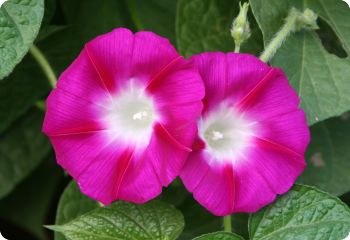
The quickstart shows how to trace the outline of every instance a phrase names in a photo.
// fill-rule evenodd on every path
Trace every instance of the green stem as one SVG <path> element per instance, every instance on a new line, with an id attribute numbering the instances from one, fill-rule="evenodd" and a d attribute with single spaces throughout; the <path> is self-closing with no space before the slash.
<path id="1" fill-rule="evenodd" d="M 263 53 L 261 54 L 260 58 L 263 62 L 267 62 L 275 55 L 276 51 L 280 48 L 282 44 L 286 39 L 289 35 L 291 33 L 295 31 L 296 24 L 299 16 L 299 12 L 295 9 L 292 9 L 289 14 L 284 25 L 268 45 L 265 49 Z"/>
<path id="2" fill-rule="evenodd" d="M 51 66 L 46 58 L 40 50 L 39 48 L 34 45 L 32 45 L 30 49 L 30 52 L 34 58 L 38 63 L 40 67 L 41 67 L 49 82 L 53 89 L 55 87 L 57 82 L 57 78 Z"/>
<path id="3" fill-rule="evenodd" d="M 228 215 L 223 217 L 224 231 L 231 232 L 232 232 L 232 228 L 231 215 Z"/>
<path id="4" fill-rule="evenodd" d="M 318 29 L 317 20 L 318 17 L 316 13 L 311 10 L 307 8 L 302 12 L 293 7 L 289 12 L 289 13 L 283 26 L 271 41 L 265 49 L 263 53 L 261 54 L 260 59 L 265 62 L 267 62 L 272 59 L 276 52 L 291 33 L 305 29 L 314 30 Z"/>
<path id="5" fill-rule="evenodd" d="M 240 51 L 240 45 L 236 44 L 235 47 L 234 51 L 235 53 L 239 53 Z"/>

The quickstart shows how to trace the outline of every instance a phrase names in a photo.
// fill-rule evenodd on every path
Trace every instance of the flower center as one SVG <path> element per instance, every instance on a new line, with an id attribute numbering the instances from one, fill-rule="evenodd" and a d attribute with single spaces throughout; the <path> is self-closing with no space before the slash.
<path id="1" fill-rule="evenodd" d="M 131 85 L 120 92 L 114 97 L 112 103 L 108 108 L 108 110 L 105 116 L 105 120 L 113 138 L 116 138 L 139 145 L 147 144 L 151 136 L 153 123 L 157 118 L 154 108 L 152 99 L 146 95 L 143 88 Z"/>
<path id="2" fill-rule="evenodd" d="M 212 157 L 212 161 L 223 163 L 229 162 L 233 163 L 237 161 L 238 157 L 242 157 L 244 155 L 247 148 L 254 133 L 256 122 L 247 120 L 242 113 L 237 112 L 233 107 L 225 104 L 222 104 L 218 109 L 207 116 L 205 116 L 200 125 L 199 130 L 200 135 L 206 144 L 206 150 Z"/>

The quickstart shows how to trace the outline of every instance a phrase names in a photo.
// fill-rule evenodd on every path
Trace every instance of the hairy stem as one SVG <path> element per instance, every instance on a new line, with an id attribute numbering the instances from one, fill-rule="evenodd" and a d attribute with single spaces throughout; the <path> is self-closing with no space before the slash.
<path id="1" fill-rule="evenodd" d="M 307 8 L 302 12 L 296 9 L 297 8 L 292 8 L 289 13 L 288 17 L 286 19 L 285 23 L 268 45 L 260 57 L 261 61 L 267 62 L 272 59 L 276 52 L 291 33 L 299 31 L 302 29 L 314 30 L 318 29 L 317 20 L 318 17 L 316 13 L 311 10 Z"/>
<path id="2" fill-rule="evenodd" d="M 231 219 L 231 215 L 228 215 L 223 217 L 224 231 L 231 232 L 232 232 L 232 226 Z"/>
<path id="3" fill-rule="evenodd" d="M 32 45 L 30 49 L 30 52 L 34 58 L 36 60 L 46 76 L 49 82 L 53 89 L 55 87 L 57 82 L 57 78 L 51 66 L 46 58 L 40 50 L 39 48 L 34 45 Z"/>
<path id="4" fill-rule="evenodd" d="M 261 54 L 260 58 L 263 62 L 267 62 L 274 56 L 276 52 L 287 38 L 295 29 L 296 24 L 299 16 L 298 11 L 294 9 L 292 9 L 289 14 L 284 25 L 283 26 L 272 40 L 265 49 L 263 53 Z"/>

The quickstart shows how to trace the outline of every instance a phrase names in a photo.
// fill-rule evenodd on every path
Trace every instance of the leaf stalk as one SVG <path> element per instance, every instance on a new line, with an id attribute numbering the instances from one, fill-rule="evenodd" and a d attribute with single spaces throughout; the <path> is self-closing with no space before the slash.
<path id="1" fill-rule="evenodd" d="M 57 78 L 52 68 L 47 59 L 38 47 L 34 45 L 32 45 L 29 50 L 32 55 L 34 58 L 36 60 L 46 76 L 52 88 L 56 88 L 55 87 L 57 83 Z"/>
<path id="2" fill-rule="evenodd" d="M 285 23 L 275 36 L 267 46 L 264 51 L 261 55 L 260 58 L 263 62 L 267 62 L 271 60 L 277 51 L 282 45 L 283 43 L 288 37 L 291 33 L 299 31 L 304 28 L 307 29 L 318 29 L 317 22 L 317 16 L 314 12 L 307 8 L 304 12 L 301 12 L 295 8 L 292 8 L 289 13 L 286 19 Z"/>
<path id="3" fill-rule="evenodd" d="M 231 215 L 228 215 L 223 217 L 224 231 L 228 232 L 232 232 L 232 228 Z"/>

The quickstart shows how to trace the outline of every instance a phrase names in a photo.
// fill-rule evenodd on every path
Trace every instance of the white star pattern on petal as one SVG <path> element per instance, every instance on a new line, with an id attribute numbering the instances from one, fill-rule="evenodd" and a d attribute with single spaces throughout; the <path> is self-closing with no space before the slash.
<path id="1" fill-rule="evenodd" d="M 342 0 L 346 3 L 347 3 L 348 6 L 350 6 L 350 0 Z"/>

